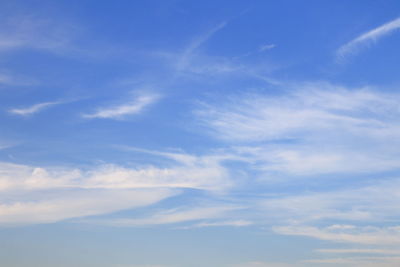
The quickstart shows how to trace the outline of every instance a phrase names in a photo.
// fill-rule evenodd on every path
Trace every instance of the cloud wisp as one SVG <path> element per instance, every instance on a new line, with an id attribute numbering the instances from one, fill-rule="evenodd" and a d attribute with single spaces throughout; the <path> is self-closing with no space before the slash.
<path id="1" fill-rule="evenodd" d="M 44 18 L 32 15 L 26 15 L 22 16 L 18 16 L 9 18 L 5 18 L 1 21 L 0 40 L 0 52 L 8 50 L 29 48 L 34 49 L 43 50 L 56 53 L 60 53 L 70 47 L 72 38 L 77 33 L 77 27 L 71 27 L 71 24 L 64 23 L 60 23 L 60 21 L 49 19 L 48 17 Z"/>
<path id="2" fill-rule="evenodd" d="M 223 218 L 229 212 L 239 209 L 239 207 L 230 206 L 226 205 L 213 205 L 209 206 L 186 208 L 176 208 L 168 210 L 164 210 L 144 218 L 123 218 L 115 219 L 107 221 L 107 220 L 100 222 L 102 224 L 124 227 L 141 226 L 151 225 L 172 224 L 184 223 L 185 222 L 201 221 L 209 219 Z M 199 227 L 213 226 L 215 225 L 199 225 Z"/>
<path id="3" fill-rule="evenodd" d="M 41 103 L 33 105 L 29 107 L 23 108 L 15 108 L 8 110 L 9 112 L 10 113 L 22 116 L 27 116 L 32 115 L 39 112 L 44 110 L 52 106 L 53 106 L 63 103 L 61 102 L 43 102 L 45 103 Z"/>
<path id="4" fill-rule="evenodd" d="M 389 227 L 371 227 L 373 226 L 360 227 L 352 225 L 331 225 L 326 227 L 298 226 L 282 226 L 274 228 L 275 231 L 281 234 L 306 236 L 315 238 L 343 243 L 354 243 L 368 245 L 400 245 L 400 230 L 399 226 Z"/>
<path id="5" fill-rule="evenodd" d="M 187 66 L 188 65 L 191 58 L 197 49 L 205 43 L 216 33 L 226 27 L 227 23 L 228 22 L 222 22 L 203 34 L 198 36 L 194 41 L 192 41 L 180 56 L 179 60 L 178 58 L 177 69 L 179 72 L 184 70 Z"/>
<path id="6" fill-rule="evenodd" d="M 367 32 L 361 35 L 340 47 L 337 51 L 337 56 L 342 59 L 349 55 L 357 53 L 359 49 L 366 45 L 377 42 L 380 39 L 388 35 L 396 30 L 400 29 L 400 17 L 389 22 Z"/>
<path id="7" fill-rule="evenodd" d="M 98 109 L 96 112 L 82 115 L 84 118 L 93 119 L 97 118 L 98 119 L 121 119 L 127 116 L 139 114 L 144 111 L 145 108 L 156 102 L 160 99 L 160 95 L 153 95 L 142 95 L 130 102 L 114 106 L 102 108 Z"/>
<path id="8" fill-rule="evenodd" d="M 260 46 L 258 51 L 260 52 L 264 52 L 268 50 L 270 50 L 276 47 L 276 45 L 274 44 L 267 44 Z"/>

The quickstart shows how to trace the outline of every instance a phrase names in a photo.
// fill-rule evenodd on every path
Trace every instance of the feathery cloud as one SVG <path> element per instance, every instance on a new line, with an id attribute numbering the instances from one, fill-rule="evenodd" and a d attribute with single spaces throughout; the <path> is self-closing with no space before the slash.
<path id="1" fill-rule="evenodd" d="M 62 103 L 60 102 L 46 102 L 42 103 L 36 104 L 26 108 L 18 108 L 10 109 L 9 112 L 17 115 L 26 116 L 31 115 L 35 113 L 37 113 L 52 106 L 57 105 Z"/>
<path id="2" fill-rule="evenodd" d="M 394 94 L 379 93 L 375 90 L 366 88 L 356 89 L 349 89 L 322 83 L 304 85 L 288 94 L 280 95 L 251 94 L 238 97 L 227 97 L 224 104 L 215 105 L 207 103 L 196 113 L 202 126 L 207 130 L 210 135 L 229 144 L 234 143 L 237 154 L 241 155 L 259 169 L 266 171 L 271 174 L 284 173 L 286 177 L 305 176 L 330 173 L 357 173 L 375 172 L 398 169 L 400 161 L 400 153 L 389 144 L 394 140 L 400 137 L 400 128 L 396 114 L 400 115 L 397 104 L 400 99 L 400 95 Z"/>
<path id="3" fill-rule="evenodd" d="M 236 207 L 230 206 L 212 205 L 214 206 L 202 207 L 197 207 L 186 209 L 178 209 L 166 210 L 152 215 L 146 218 L 137 218 L 133 219 L 125 218 L 115 219 L 108 221 L 102 222 L 108 225 L 119 226 L 134 226 L 147 225 L 168 224 L 172 224 L 185 222 L 202 220 L 206 219 L 219 218 L 226 216 L 226 213 L 240 208 Z"/>
<path id="4" fill-rule="evenodd" d="M 391 21 L 361 35 L 351 41 L 340 47 L 337 51 L 337 55 L 342 58 L 349 54 L 353 54 L 357 52 L 363 45 L 372 44 L 370 43 L 376 42 L 383 37 L 391 33 L 396 30 L 400 29 L 400 18 Z"/>
<path id="5" fill-rule="evenodd" d="M 115 106 L 106 108 L 102 108 L 95 112 L 91 114 L 84 114 L 82 117 L 92 119 L 96 118 L 109 119 L 120 119 L 126 116 L 131 115 L 138 114 L 142 112 L 145 108 L 154 103 L 160 98 L 158 95 L 141 95 L 132 101 L 132 102 Z"/>

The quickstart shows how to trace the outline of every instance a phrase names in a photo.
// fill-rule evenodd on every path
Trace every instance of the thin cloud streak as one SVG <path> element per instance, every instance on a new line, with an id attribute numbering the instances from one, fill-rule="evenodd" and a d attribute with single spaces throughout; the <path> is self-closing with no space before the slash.
<path id="1" fill-rule="evenodd" d="M 276 47 L 276 45 L 274 44 L 266 44 L 259 47 L 259 52 L 264 52 L 268 50 L 270 50 Z"/>
<path id="2" fill-rule="evenodd" d="M 227 22 L 222 22 L 214 27 L 210 30 L 204 34 L 197 37 L 185 50 L 180 57 L 177 64 L 177 69 L 178 71 L 182 71 L 186 68 L 189 63 L 190 60 L 194 53 L 199 47 L 205 43 L 216 33 L 222 29 L 227 25 Z"/>
<path id="3" fill-rule="evenodd" d="M 160 97 L 157 95 L 143 95 L 138 97 L 132 102 L 112 107 L 104 108 L 100 109 L 96 112 L 91 114 L 84 114 L 83 117 L 90 119 L 98 118 L 105 119 L 120 119 L 124 117 L 129 115 L 133 115 L 141 113 L 146 107 L 156 102 Z"/>
<path id="4" fill-rule="evenodd" d="M 208 207 L 196 207 L 189 209 L 175 209 L 163 211 L 152 215 L 146 218 L 137 218 L 133 219 L 127 218 L 122 218 L 111 220 L 99 221 L 100 224 L 110 225 L 123 227 L 127 227 L 147 225 L 175 224 L 184 222 L 197 221 L 207 219 L 220 218 L 226 216 L 226 213 L 235 210 L 239 209 L 239 207 L 229 206 L 210 206 Z"/>
<path id="5" fill-rule="evenodd" d="M 52 106 L 57 105 L 62 103 L 60 102 L 46 102 L 42 103 L 36 104 L 26 108 L 18 108 L 10 109 L 9 112 L 17 115 L 26 116 L 31 115 L 35 113 L 37 113 Z"/>
<path id="6" fill-rule="evenodd" d="M 274 227 L 273 230 L 278 233 L 285 235 L 293 235 L 313 237 L 314 238 L 342 243 L 349 243 L 369 245 L 400 245 L 400 226 L 388 227 L 356 226 L 352 225 L 332 225 L 325 227 L 303 226 L 297 226 L 284 226 Z"/>
<path id="7" fill-rule="evenodd" d="M 317 252 L 323 253 L 342 254 L 379 254 L 396 255 L 400 255 L 400 250 L 386 249 L 318 249 Z"/>
<path id="8" fill-rule="evenodd" d="M 391 21 L 365 33 L 361 35 L 349 42 L 342 46 L 337 50 L 337 54 L 339 58 L 343 58 L 348 55 L 356 53 L 363 45 L 369 44 L 377 41 L 387 35 L 400 28 L 400 18 Z"/>

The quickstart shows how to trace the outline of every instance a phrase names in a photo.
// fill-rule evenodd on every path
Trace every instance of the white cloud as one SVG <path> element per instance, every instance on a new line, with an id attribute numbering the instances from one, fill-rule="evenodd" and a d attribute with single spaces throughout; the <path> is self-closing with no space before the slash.
<path id="1" fill-rule="evenodd" d="M 26 116 L 34 114 L 52 106 L 60 104 L 62 102 L 43 102 L 45 103 L 41 103 L 33 105 L 29 107 L 23 108 L 18 108 L 10 109 L 9 112 L 17 115 Z"/>
<path id="2" fill-rule="evenodd" d="M 140 114 L 145 108 L 154 103 L 159 99 L 159 95 L 141 95 L 132 101 L 128 103 L 123 104 L 111 107 L 103 108 L 100 109 L 94 113 L 90 114 L 84 114 L 83 117 L 91 119 L 95 118 L 112 119 L 119 119 L 129 115 Z"/>
<path id="3" fill-rule="evenodd" d="M 76 169 L 51 169 L 6 163 L 0 163 L 0 190 L 36 190 L 60 188 L 113 189 L 157 188 L 167 187 L 172 188 L 191 188 L 215 191 L 221 191 L 225 190 L 233 185 L 225 168 L 221 164 L 222 158 L 210 156 L 196 157 L 194 162 L 182 162 L 178 160 L 174 166 L 163 168 L 153 166 L 149 166 L 140 168 L 130 168 L 114 165 L 101 165 L 87 171 Z M 176 157 L 185 158 L 184 154 L 180 154 L 176 153 Z"/>
<path id="4" fill-rule="evenodd" d="M 176 159 L 170 167 L 161 168 L 152 166 L 137 168 L 129 168 L 113 165 L 105 165 L 94 167 L 90 170 L 34 167 L 8 163 L 0 163 L 0 224 L 17 224 L 47 222 L 52 222 L 70 218 L 108 213 L 122 209 L 149 205 L 168 197 L 179 193 L 179 188 L 190 188 L 215 192 L 223 192 L 233 185 L 225 169 L 221 164 L 222 159 L 211 156 L 197 157 L 183 154 L 165 153 L 169 159 Z M 183 213 L 165 213 L 156 219 L 166 223 L 191 218 L 215 216 L 224 209 L 212 207 L 208 210 L 181 211 Z M 151 220 L 143 222 L 151 224 Z M 186 160 L 191 157 L 194 160 Z M 158 152 L 163 156 L 163 152 Z"/>
<path id="5" fill-rule="evenodd" d="M 274 44 L 266 44 L 259 47 L 259 52 L 263 52 L 269 50 L 270 50 L 276 47 L 276 45 Z"/>
<path id="6" fill-rule="evenodd" d="M 238 227 L 249 226 L 253 224 L 254 223 L 248 220 L 228 220 L 230 221 L 226 221 L 208 222 L 204 222 L 193 225 L 194 228 L 208 227 L 212 227 L 229 226 Z"/>
<path id="7" fill-rule="evenodd" d="M 398 118 L 400 114 L 397 103 L 400 99 L 400 95 L 381 93 L 368 88 L 350 89 L 323 83 L 297 85 L 298 89 L 286 94 L 270 95 L 262 94 L 244 95 L 237 97 L 226 97 L 223 105 L 205 104 L 197 113 L 201 123 L 212 136 L 226 142 L 235 144 L 236 153 L 254 164 L 253 167 L 266 171 L 270 174 L 283 173 L 292 177 L 301 175 L 306 176 L 330 173 L 360 173 L 377 172 L 397 169 L 400 163 L 400 154 L 396 148 L 399 144 L 396 140 L 400 140 L 400 130 Z"/>
<path id="8" fill-rule="evenodd" d="M 353 54 L 357 52 L 363 45 L 370 44 L 377 41 L 387 35 L 400 28 L 400 18 L 391 21 L 361 35 L 351 41 L 340 47 L 337 51 L 337 55 L 342 58 L 349 54 Z"/>
<path id="9" fill-rule="evenodd" d="M 359 130 L 386 129 L 385 119 L 396 120 L 388 114 L 389 110 L 398 113 L 397 104 L 398 95 L 386 95 L 366 89 L 350 90 L 337 86 L 321 83 L 296 86 L 299 90 L 283 95 L 243 95 L 236 98 L 228 98 L 224 105 L 213 106 L 207 105 L 197 113 L 209 129 L 219 138 L 229 141 L 256 141 L 304 137 L 306 134 L 332 130 L 338 131 L 344 129 L 348 131 Z M 370 111 L 373 116 L 362 115 Z"/>

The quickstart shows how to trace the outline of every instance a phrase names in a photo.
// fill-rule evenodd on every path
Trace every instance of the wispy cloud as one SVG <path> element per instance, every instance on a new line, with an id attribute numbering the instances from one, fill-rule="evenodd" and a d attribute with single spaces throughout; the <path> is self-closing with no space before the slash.
<path id="1" fill-rule="evenodd" d="M 27 86 L 32 85 L 36 83 L 33 79 L 29 79 L 25 77 L 22 77 L 18 75 L 11 75 L 8 73 L 0 73 L 0 86 Z"/>
<path id="2" fill-rule="evenodd" d="M 400 250 L 386 249 L 373 249 L 367 248 L 363 249 L 359 248 L 354 248 L 356 249 L 319 249 L 315 251 L 322 253 L 341 254 L 379 254 L 396 255 L 400 255 Z"/>
<path id="3" fill-rule="evenodd" d="M 259 52 L 264 52 L 268 50 L 270 50 L 276 47 L 276 45 L 274 44 L 266 44 L 259 47 Z"/>
<path id="4" fill-rule="evenodd" d="M 350 54 L 355 54 L 362 46 L 370 44 L 378 41 L 378 40 L 400 28 L 400 18 L 391 21 L 378 27 L 367 32 L 361 35 L 340 47 L 337 51 L 337 55 L 342 58 Z"/>
<path id="5" fill-rule="evenodd" d="M 33 105 L 29 107 L 23 108 L 18 108 L 10 109 L 9 112 L 17 115 L 26 116 L 31 115 L 35 113 L 37 113 L 52 106 L 57 105 L 63 103 L 61 102 L 43 102 L 45 103 L 41 103 Z"/>
<path id="6" fill-rule="evenodd" d="M 153 94 L 148 95 L 143 95 L 139 96 L 131 102 L 117 105 L 115 106 L 102 108 L 93 113 L 89 114 L 84 114 L 82 117 L 92 119 L 96 118 L 107 119 L 120 119 L 124 117 L 129 115 L 133 115 L 141 113 L 145 108 L 159 100 L 161 96 Z"/>
<path id="7" fill-rule="evenodd" d="M 238 264 L 231 265 L 231 267 L 295 267 L 299 266 L 300 267 L 300 265 L 292 263 L 273 262 L 256 261 L 253 261 L 249 262 Z"/>
<path id="8" fill-rule="evenodd" d="M 47 18 L 43 18 L 32 15 L 26 15 L 22 16 L 16 16 L 9 18 L 5 18 L 1 21 L 0 40 L 0 51 L 5 50 L 26 48 L 30 48 L 51 51 L 57 53 L 59 53 L 70 45 L 70 41 L 78 29 L 75 27 L 71 27 L 71 24 L 61 23 L 58 21 Z"/>
<path id="9" fill-rule="evenodd" d="M 14 82 L 13 81 L 13 80 L 11 76 L 1 73 L 0 74 L 0 85 L 6 85 Z"/>
<path id="10" fill-rule="evenodd" d="M 227 25 L 227 22 L 222 22 L 209 30 L 205 33 L 198 36 L 189 44 L 180 56 L 180 57 L 177 64 L 177 70 L 180 71 L 184 70 L 186 68 L 194 53 L 199 47 L 205 43 L 216 33 L 222 29 Z"/>
<path id="11" fill-rule="evenodd" d="M 109 221 L 101 222 L 108 225 L 119 226 L 135 226 L 148 225 L 169 224 L 173 224 L 185 222 L 204 220 L 204 219 L 219 218 L 226 216 L 226 213 L 238 209 L 238 207 L 229 206 L 213 205 L 214 206 L 202 207 L 196 207 L 187 209 L 178 209 L 166 210 L 152 215 L 146 218 L 142 218 L 128 219 L 130 218 L 114 219 Z"/>
<path id="12" fill-rule="evenodd" d="M 169 189 L 156 188 L 152 189 L 133 189 L 111 190 L 95 190 L 59 191 L 43 191 L 33 199 L 32 194 L 28 197 L 19 197 L 18 201 L 5 203 L 0 203 L 0 225 L 22 225 L 36 223 L 49 223 L 72 218 L 86 216 L 103 214 L 125 209 L 130 209 L 150 205 L 176 194 L 176 191 Z"/>
<path id="13" fill-rule="evenodd" d="M 363 257 L 341 258 L 319 259 L 304 260 L 305 266 L 335 266 L 351 267 L 355 266 L 376 267 L 393 267 L 397 266 L 400 259 L 400 257 L 374 257 Z"/>
<path id="14" fill-rule="evenodd" d="M 399 114 L 396 102 L 400 99 L 400 95 L 380 93 L 370 88 L 348 89 L 328 84 L 318 83 L 300 86 L 290 93 L 282 95 L 249 94 L 238 97 L 226 97 L 223 104 L 214 105 L 210 102 L 206 104 L 196 113 L 199 117 L 201 123 L 212 136 L 230 144 L 234 143 L 240 154 L 257 164 L 260 168 L 274 174 L 281 172 L 293 176 L 341 172 L 356 172 L 360 173 L 398 169 L 400 159 L 400 154 L 388 144 L 388 137 L 400 138 L 400 129 L 396 118 L 392 114 Z"/>
<path id="15" fill-rule="evenodd" d="M 296 235 L 312 237 L 324 240 L 327 240 L 344 243 L 354 243 L 370 245 L 400 245 L 400 230 L 399 226 L 389 227 L 374 227 L 370 226 L 364 227 L 351 226 L 331 225 L 331 226 L 320 228 L 321 227 L 303 226 L 287 226 L 275 227 L 274 230 L 279 233 L 289 235 Z"/>
<path id="16" fill-rule="evenodd" d="M 194 228 L 209 227 L 215 227 L 228 226 L 239 227 L 248 226 L 253 224 L 254 223 L 248 220 L 228 220 L 230 221 L 226 221 L 208 222 L 204 222 L 196 224 L 193 226 Z"/>

